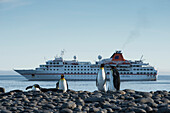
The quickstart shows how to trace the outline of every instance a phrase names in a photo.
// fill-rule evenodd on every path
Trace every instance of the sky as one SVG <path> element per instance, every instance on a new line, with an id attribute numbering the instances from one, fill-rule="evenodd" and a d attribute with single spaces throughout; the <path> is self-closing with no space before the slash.
<path id="1" fill-rule="evenodd" d="M 56 55 L 60 56 L 61 50 L 65 50 L 65 53 L 63 57 L 66 60 L 72 60 L 74 55 L 76 55 L 79 61 L 89 61 L 93 63 L 98 59 L 98 55 L 100 55 L 104 58 L 108 58 L 117 50 L 121 50 L 126 60 L 139 60 L 143 54 L 143 61 L 155 67 L 158 71 L 158 75 L 170 75 L 170 6 L 170 0 L 49 0 L 0 0 L 0 74 L 16 74 L 12 69 L 32 69 L 37 67 L 41 64 L 45 64 L 45 61 L 54 59 Z"/>

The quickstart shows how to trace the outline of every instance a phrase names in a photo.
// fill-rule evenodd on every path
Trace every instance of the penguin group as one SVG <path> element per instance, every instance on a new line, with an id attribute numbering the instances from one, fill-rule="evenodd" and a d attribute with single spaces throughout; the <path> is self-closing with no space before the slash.
<path id="1" fill-rule="evenodd" d="M 26 87 L 26 90 L 31 89 L 33 90 L 31 91 L 40 91 L 44 92 L 51 91 L 59 91 L 66 92 L 68 89 L 68 84 L 64 77 L 64 75 L 62 74 L 60 79 L 56 84 L 56 88 L 43 88 L 41 87 L 37 84 L 35 84 L 31 86 Z"/>
<path id="2" fill-rule="evenodd" d="M 115 66 L 109 66 L 111 67 L 111 71 L 109 79 L 110 79 L 108 89 L 109 91 L 113 91 L 117 90 L 116 91 L 120 90 L 120 78 L 119 73 Z M 105 93 L 106 89 L 106 81 L 107 79 L 104 68 L 104 64 L 101 64 L 100 67 L 98 74 L 96 78 L 96 85 L 99 91 L 104 91 Z"/>
<path id="3" fill-rule="evenodd" d="M 60 79 L 56 84 L 56 88 L 43 88 L 41 87 L 37 84 L 31 85 L 33 86 L 28 86 L 26 89 L 26 90 L 31 89 L 33 90 L 31 91 L 40 91 L 44 92 L 51 91 L 59 91 L 66 92 L 68 89 L 68 84 L 63 74 L 61 74 L 61 78 Z M 110 79 L 108 89 L 109 91 L 113 91 L 117 90 L 116 91 L 120 90 L 120 78 L 119 73 L 115 66 L 110 66 L 111 68 L 110 78 L 108 79 Z M 106 83 L 107 79 L 104 67 L 104 64 L 101 64 L 100 67 L 98 74 L 96 78 L 96 87 L 97 87 L 99 91 L 104 91 L 105 93 L 107 89 L 106 87 Z"/>

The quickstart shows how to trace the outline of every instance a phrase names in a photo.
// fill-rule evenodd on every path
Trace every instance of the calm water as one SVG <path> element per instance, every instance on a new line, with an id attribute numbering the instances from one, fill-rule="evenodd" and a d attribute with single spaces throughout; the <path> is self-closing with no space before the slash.
<path id="1" fill-rule="evenodd" d="M 24 90 L 25 92 L 25 88 L 30 85 L 37 84 L 38 84 L 42 87 L 47 88 L 54 88 L 57 81 L 29 81 L 25 79 L 25 78 L 20 75 L 0 75 L 0 87 L 4 87 L 7 92 L 11 90 L 18 89 Z M 135 81 L 121 82 L 121 90 L 126 89 L 133 89 L 139 91 L 150 91 L 161 90 L 165 90 L 170 91 L 170 75 L 159 75 L 157 81 Z M 68 81 L 69 88 L 77 91 L 79 90 L 88 91 L 92 91 L 97 90 L 95 81 Z"/>

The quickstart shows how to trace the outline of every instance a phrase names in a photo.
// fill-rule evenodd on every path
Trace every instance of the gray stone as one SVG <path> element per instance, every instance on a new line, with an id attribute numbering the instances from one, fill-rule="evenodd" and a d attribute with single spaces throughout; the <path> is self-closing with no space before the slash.
<path id="1" fill-rule="evenodd" d="M 1 110 L 1 113 L 13 113 L 11 111 L 7 110 Z"/>
<path id="2" fill-rule="evenodd" d="M 132 96 L 136 99 L 141 98 L 144 96 L 137 94 L 136 94 Z"/>
<path id="3" fill-rule="evenodd" d="M 164 103 L 170 103 L 169 99 L 163 98 L 161 101 Z"/>
<path id="4" fill-rule="evenodd" d="M 120 90 L 116 92 L 120 93 L 121 95 L 125 95 L 127 93 L 124 91 Z"/>
<path id="5" fill-rule="evenodd" d="M 68 108 L 72 109 L 76 108 L 76 104 L 75 103 L 71 101 L 72 102 L 64 103 L 62 106 L 62 108 Z"/>
<path id="6" fill-rule="evenodd" d="M 134 94 L 135 92 L 135 90 L 127 89 L 122 90 L 125 91 L 127 93 Z"/>
<path id="7" fill-rule="evenodd" d="M 118 111 L 123 109 L 121 107 L 113 106 L 112 105 L 112 109 L 113 111 L 118 110 Z"/>
<path id="8" fill-rule="evenodd" d="M 95 113 L 101 110 L 98 108 L 91 108 L 90 107 L 89 112 L 94 112 Z"/>
<path id="9" fill-rule="evenodd" d="M 0 87 L 0 93 L 5 93 L 5 89 L 2 87 Z"/>
<path id="10" fill-rule="evenodd" d="M 148 113 L 153 111 L 154 110 L 150 107 L 148 105 L 145 109 L 146 112 Z"/>
<path id="11" fill-rule="evenodd" d="M 76 104 L 79 105 L 80 105 L 84 106 L 85 104 L 84 100 L 80 98 L 79 98 L 77 99 L 76 100 Z"/>
<path id="12" fill-rule="evenodd" d="M 73 111 L 71 109 L 65 108 L 61 110 L 60 113 L 73 113 Z"/>
<path id="13" fill-rule="evenodd" d="M 162 107 L 158 109 L 157 113 L 170 113 L 170 108 L 168 107 Z"/>
<path id="14" fill-rule="evenodd" d="M 148 92 L 140 92 L 139 94 L 143 96 L 144 97 L 152 97 L 152 94 Z"/>
<path id="15" fill-rule="evenodd" d="M 136 102 L 144 104 L 150 102 L 150 103 L 154 103 L 154 100 L 152 98 L 148 97 L 149 98 L 140 98 L 135 100 Z"/>
<path id="16" fill-rule="evenodd" d="M 106 112 L 108 111 L 106 109 L 102 109 L 99 111 L 95 113 L 108 113 L 110 112 Z"/>
<path id="17" fill-rule="evenodd" d="M 158 104 L 157 104 L 153 102 L 149 102 L 146 104 L 153 108 L 157 108 Z"/>
<path id="18" fill-rule="evenodd" d="M 83 107 L 83 111 L 89 111 L 90 108 L 88 107 Z"/>
<path id="19" fill-rule="evenodd" d="M 108 108 L 106 109 L 108 113 L 112 113 L 114 111 L 110 108 Z"/>
<path id="20" fill-rule="evenodd" d="M 135 108 L 132 110 L 136 113 L 145 113 L 147 112 L 143 109 L 139 108 Z"/>
<path id="21" fill-rule="evenodd" d="M 132 97 L 125 97 L 125 100 L 130 100 L 128 101 L 133 100 L 136 98 Z"/>
<path id="22" fill-rule="evenodd" d="M 88 98 L 87 98 L 84 100 L 86 104 L 87 103 L 100 102 L 104 101 L 104 99 L 102 98 L 94 97 L 90 97 Z"/>
<path id="23" fill-rule="evenodd" d="M 47 104 L 42 107 L 45 107 L 53 109 L 56 107 L 52 104 Z"/>

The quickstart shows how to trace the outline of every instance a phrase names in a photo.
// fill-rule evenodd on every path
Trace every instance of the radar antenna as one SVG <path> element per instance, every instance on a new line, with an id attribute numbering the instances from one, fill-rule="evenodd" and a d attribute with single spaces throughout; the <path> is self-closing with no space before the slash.
<path id="1" fill-rule="evenodd" d="M 99 61 L 101 61 L 102 57 L 100 54 L 98 57 Z"/>
<path id="2" fill-rule="evenodd" d="M 143 54 L 140 59 L 141 62 L 143 58 Z"/>
<path id="3" fill-rule="evenodd" d="M 61 49 L 61 55 L 59 55 L 63 58 L 65 52 L 66 52 L 64 48 L 62 51 Z"/>

